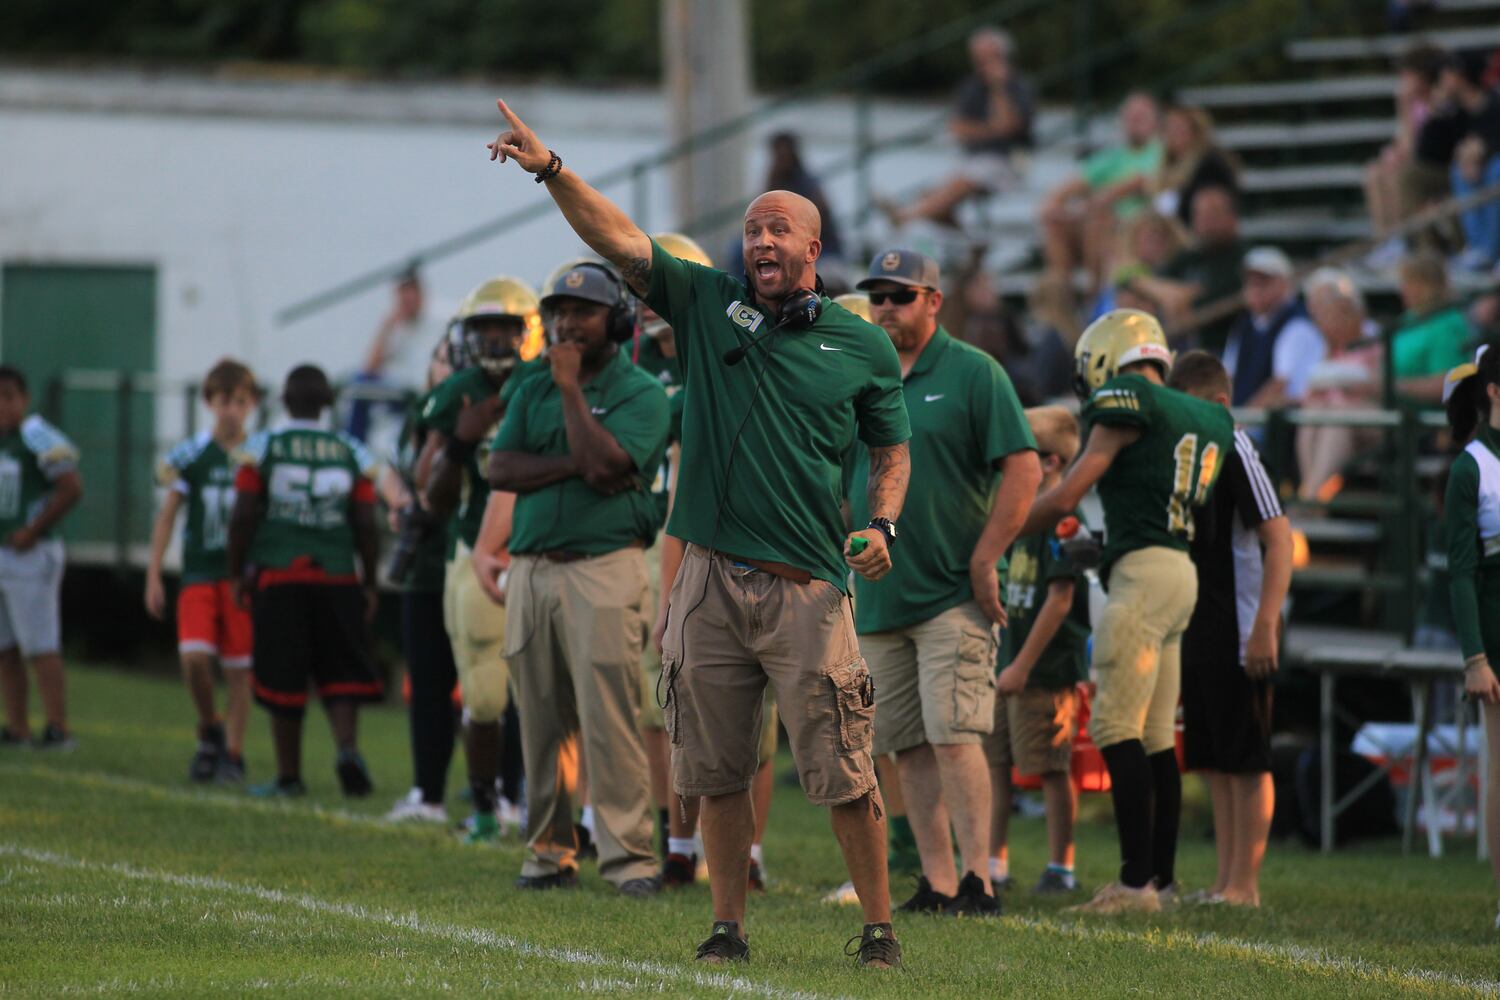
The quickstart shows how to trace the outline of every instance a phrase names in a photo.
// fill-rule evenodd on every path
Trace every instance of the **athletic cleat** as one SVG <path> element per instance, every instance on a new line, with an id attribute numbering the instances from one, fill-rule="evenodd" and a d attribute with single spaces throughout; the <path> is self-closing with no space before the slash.
<path id="1" fill-rule="evenodd" d="M 1180 890 L 1175 880 L 1164 887 L 1156 888 L 1159 903 L 1164 907 L 1176 905 L 1180 902 Z M 1150 886 L 1155 888 L 1154 879 Z"/>
<path id="2" fill-rule="evenodd" d="M 968 872 L 959 883 L 957 892 L 944 907 L 943 912 L 955 916 L 998 916 L 1001 912 L 1001 905 L 998 897 L 985 893 L 985 883 L 976 873 Z"/>
<path id="3" fill-rule="evenodd" d="M 431 804 L 424 801 L 421 789 L 414 787 L 387 812 L 385 819 L 390 822 L 420 821 L 427 822 L 446 823 L 447 815 L 441 804 Z"/>
<path id="4" fill-rule="evenodd" d="M 917 889 L 913 896 L 898 907 L 898 912 L 911 913 L 928 913 L 933 914 L 942 913 L 952 902 L 954 898 L 937 892 L 933 890 L 928 879 L 924 875 L 917 878 Z"/>
<path id="5" fill-rule="evenodd" d="M 628 898 L 641 899 L 654 897 L 661 891 L 662 883 L 660 876 L 650 876 L 627 880 L 618 887 L 618 894 Z"/>
<path id="6" fill-rule="evenodd" d="M 8 727 L 0 727 L 0 748 L 23 749 L 29 749 L 31 744 L 29 738 L 15 735 Z"/>
<path id="7" fill-rule="evenodd" d="M 216 780 L 219 784 L 228 785 L 243 785 L 246 777 L 246 769 L 243 757 L 233 757 L 226 754 L 220 759 L 216 772 Z"/>
<path id="8" fill-rule="evenodd" d="M 532 891 L 540 891 L 558 889 L 576 889 L 578 885 L 578 874 L 576 869 L 568 868 L 547 875 L 529 876 L 523 875 L 518 877 L 514 884 L 517 889 Z"/>
<path id="9" fill-rule="evenodd" d="M 258 798 L 299 798 L 307 795 L 307 789 L 303 781 L 299 777 L 289 779 L 279 779 L 274 782 L 253 786 L 247 790 L 249 795 Z"/>
<path id="10" fill-rule="evenodd" d="M 847 881 L 821 898 L 824 904 L 838 905 L 859 905 L 859 899 L 852 881 Z"/>
<path id="11" fill-rule="evenodd" d="M 1140 888 L 1128 887 L 1119 882 L 1112 882 L 1100 888 L 1089 902 L 1066 908 L 1068 912 L 1084 914 L 1115 915 L 1131 912 L 1160 913 L 1161 903 L 1156 890 L 1149 884 Z"/>
<path id="12" fill-rule="evenodd" d="M 76 746 L 76 741 L 72 734 L 53 724 L 48 724 L 44 729 L 41 735 L 33 741 L 33 748 L 42 751 L 72 751 Z"/>
<path id="13" fill-rule="evenodd" d="M 715 922 L 711 936 L 697 947 L 695 960 L 708 964 L 723 964 L 734 961 L 749 962 L 750 952 L 747 940 L 740 934 L 738 922 L 729 921 Z"/>
<path id="14" fill-rule="evenodd" d="M 893 933 L 891 925 L 887 922 L 876 924 L 865 924 L 861 936 L 849 939 L 845 947 L 845 954 L 856 957 L 859 966 L 864 968 L 885 969 L 898 968 L 901 964 L 901 948 Z M 858 947 L 851 952 L 850 947 L 858 941 Z"/>
<path id="15" fill-rule="evenodd" d="M 667 856 L 662 868 L 662 883 L 665 888 L 680 888 L 690 886 L 695 882 L 696 855 L 690 856 L 674 853 Z"/>
<path id="16" fill-rule="evenodd" d="M 1048 866 L 1042 873 L 1032 892 L 1038 895 L 1053 895 L 1070 893 L 1078 890 L 1078 884 L 1073 873 Z"/>
<path id="17" fill-rule="evenodd" d="M 468 824 L 468 831 L 463 840 L 464 844 L 472 845 L 493 843 L 499 840 L 500 834 L 497 818 L 494 813 L 475 813 Z"/>
<path id="18" fill-rule="evenodd" d="M 358 751 L 352 748 L 338 750 L 336 761 L 336 773 L 344 796 L 352 798 L 361 798 L 369 795 L 374 789 L 365 761 Z"/>
<path id="19" fill-rule="evenodd" d="M 200 727 L 197 748 L 189 769 L 189 780 L 196 783 L 208 783 L 215 779 L 220 761 L 226 752 L 224 733 L 221 725 L 214 723 Z"/>
<path id="20" fill-rule="evenodd" d="M 749 866 L 748 881 L 748 887 L 749 891 L 764 893 L 766 889 L 766 883 L 763 869 L 760 863 L 752 859 Z"/>

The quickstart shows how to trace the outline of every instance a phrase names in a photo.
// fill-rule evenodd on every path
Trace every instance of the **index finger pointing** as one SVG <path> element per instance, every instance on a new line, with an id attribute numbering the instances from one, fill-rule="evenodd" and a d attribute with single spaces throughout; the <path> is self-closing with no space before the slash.
<path id="1" fill-rule="evenodd" d="M 513 128 L 518 129 L 524 128 L 522 121 L 513 113 L 504 100 L 497 98 L 496 104 L 499 110 Z"/>

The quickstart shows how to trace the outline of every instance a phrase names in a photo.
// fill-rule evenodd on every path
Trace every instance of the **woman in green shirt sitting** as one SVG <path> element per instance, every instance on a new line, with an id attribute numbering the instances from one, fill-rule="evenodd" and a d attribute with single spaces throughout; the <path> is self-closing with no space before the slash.
<path id="1" fill-rule="evenodd" d="M 1444 395 L 1455 445 L 1464 445 L 1452 466 L 1445 496 L 1445 519 L 1453 616 L 1465 661 L 1465 685 L 1468 696 L 1481 702 L 1488 757 L 1486 822 L 1489 853 L 1496 880 L 1500 886 L 1500 684 L 1491 662 L 1500 655 L 1500 350 L 1481 348 L 1473 363 L 1457 366 L 1445 378 Z"/>

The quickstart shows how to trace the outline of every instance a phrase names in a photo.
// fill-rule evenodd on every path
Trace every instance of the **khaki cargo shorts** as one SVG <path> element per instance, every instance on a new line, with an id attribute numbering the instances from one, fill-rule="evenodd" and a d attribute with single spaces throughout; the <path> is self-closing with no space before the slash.
<path id="1" fill-rule="evenodd" d="M 875 692 L 855 639 L 850 603 L 838 588 L 822 580 L 799 584 L 762 571 L 738 567 L 722 555 L 691 544 L 673 588 L 664 644 L 667 731 L 671 736 L 674 790 L 680 795 L 722 795 L 748 789 L 759 764 L 764 722 L 763 693 L 768 683 L 774 692 L 806 796 L 817 805 L 837 805 L 854 801 L 877 788 L 871 749 Z"/>
<path id="2" fill-rule="evenodd" d="M 974 601 L 969 601 L 921 623 L 900 629 L 861 635 L 858 641 L 875 683 L 878 698 L 875 722 L 875 754 L 880 755 L 912 749 L 925 743 L 936 745 L 979 744 L 993 727 L 997 644 L 991 624 Z"/>
<path id="3" fill-rule="evenodd" d="M 1078 727 L 1078 695 L 1074 686 L 1060 689 L 1028 688 L 1017 695 L 996 697 L 993 732 L 985 740 L 986 753 L 992 768 L 1009 770 L 1012 766 L 1025 775 L 1040 775 L 1070 771 L 1072 748 Z"/>

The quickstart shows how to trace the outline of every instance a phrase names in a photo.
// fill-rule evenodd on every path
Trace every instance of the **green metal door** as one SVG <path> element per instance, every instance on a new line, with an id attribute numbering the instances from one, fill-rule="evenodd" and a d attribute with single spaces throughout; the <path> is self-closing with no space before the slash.
<path id="1" fill-rule="evenodd" d="M 33 408 L 60 426 L 80 447 L 84 499 L 64 523 L 72 557 L 90 561 L 126 561 L 132 548 L 148 541 L 152 499 L 154 408 L 148 385 L 134 385 L 131 378 L 155 372 L 156 276 L 155 267 L 129 267 L 5 264 L 0 270 L 0 360 L 21 368 L 30 383 Z"/>

